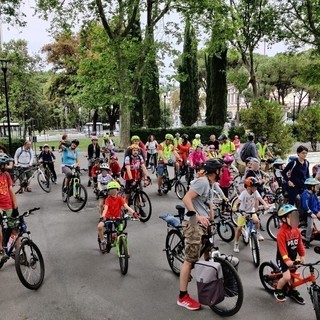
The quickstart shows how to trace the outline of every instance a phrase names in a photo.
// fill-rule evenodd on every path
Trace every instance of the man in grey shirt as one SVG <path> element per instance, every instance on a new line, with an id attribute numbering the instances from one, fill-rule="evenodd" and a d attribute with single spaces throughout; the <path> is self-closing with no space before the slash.
<path id="1" fill-rule="evenodd" d="M 189 213 L 196 213 L 189 221 L 183 221 L 183 231 L 185 239 L 185 259 L 180 272 L 180 293 L 177 300 L 177 304 L 186 308 L 189 310 L 197 310 L 201 308 L 201 304 L 189 296 L 187 289 L 190 276 L 194 263 L 199 260 L 202 235 L 206 233 L 206 228 L 209 226 L 210 220 L 214 220 L 214 216 L 212 200 L 212 187 L 215 182 L 219 180 L 221 169 L 225 164 L 219 159 L 210 159 L 205 162 L 203 166 L 204 171 L 202 176 L 196 179 L 191 185 L 189 190 L 183 199 L 184 204 Z"/>

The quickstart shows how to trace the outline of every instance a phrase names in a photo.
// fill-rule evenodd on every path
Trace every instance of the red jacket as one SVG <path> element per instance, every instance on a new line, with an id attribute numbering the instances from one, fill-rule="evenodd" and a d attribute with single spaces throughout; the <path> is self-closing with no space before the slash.
<path id="1" fill-rule="evenodd" d="M 230 171 L 228 167 L 223 167 L 222 169 L 222 173 L 220 177 L 219 184 L 220 186 L 225 188 L 229 188 L 231 183 L 232 177 Z"/>

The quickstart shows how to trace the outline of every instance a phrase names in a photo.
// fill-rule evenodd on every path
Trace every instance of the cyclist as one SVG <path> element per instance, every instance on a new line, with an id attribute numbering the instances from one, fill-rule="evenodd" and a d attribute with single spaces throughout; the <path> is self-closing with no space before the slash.
<path id="1" fill-rule="evenodd" d="M 250 132 L 247 136 L 247 141 L 243 146 L 240 152 L 240 156 L 241 160 L 245 162 L 246 159 L 250 157 L 254 158 L 258 158 L 258 153 L 257 148 L 254 142 L 255 137 L 254 133 Z"/>
<path id="2" fill-rule="evenodd" d="M 104 203 L 104 202 L 107 196 L 107 186 L 109 182 L 113 180 L 113 176 L 112 178 L 111 173 L 109 166 L 105 163 L 102 163 L 100 166 L 101 173 L 97 175 L 97 187 L 98 203 L 100 218 L 102 215 Z"/>
<path id="3" fill-rule="evenodd" d="M 148 137 L 148 141 L 147 141 L 145 146 L 147 150 L 147 156 L 146 165 L 148 169 L 150 168 L 149 165 L 150 158 L 153 158 L 153 162 L 155 167 L 157 166 L 157 151 L 158 143 L 153 135 L 151 135 Z"/>
<path id="4" fill-rule="evenodd" d="M 121 169 L 120 165 L 118 161 L 118 157 L 115 155 L 114 155 L 110 157 L 110 161 L 109 166 L 111 170 L 113 178 L 115 179 L 119 179 L 121 174 Z"/>
<path id="5" fill-rule="evenodd" d="M 115 147 L 113 142 L 111 138 L 110 139 L 110 135 L 106 133 L 103 137 L 103 144 L 101 149 L 102 151 L 102 155 L 105 159 L 107 156 L 107 155 L 109 156 L 114 154 L 114 149 Z"/>
<path id="6" fill-rule="evenodd" d="M 100 157 L 100 147 L 98 142 L 98 138 L 97 136 L 93 136 L 91 140 L 92 142 L 92 143 L 88 145 L 87 153 L 88 161 L 88 175 L 89 173 L 88 187 L 90 187 L 92 183 L 91 178 L 92 180 L 91 170 L 94 164 L 94 161 L 95 159 Z"/>
<path id="7" fill-rule="evenodd" d="M 250 164 L 251 162 L 251 168 L 246 172 L 245 177 L 245 178 L 254 177 L 258 180 L 259 184 L 258 189 L 257 187 L 258 192 L 262 195 L 264 191 L 264 183 L 266 182 L 265 177 L 266 179 L 266 175 L 260 168 L 260 164 L 259 160 L 255 158 L 251 158 Z"/>
<path id="8" fill-rule="evenodd" d="M 222 169 L 222 173 L 219 182 L 219 184 L 224 194 L 224 198 L 228 198 L 228 195 L 229 189 L 231 185 L 232 177 L 230 169 L 231 165 L 234 160 L 234 158 L 233 157 L 228 155 L 224 157 L 223 161 L 225 164 L 225 165 Z"/>
<path id="9" fill-rule="evenodd" d="M 209 147 L 213 145 L 215 150 L 218 151 L 219 149 L 219 142 L 220 141 L 216 140 L 216 136 L 213 133 L 211 136 L 210 134 L 209 140 L 206 145 L 206 149 L 207 151 Z"/>
<path id="10" fill-rule="evenodd" d="M 11 234 L 17 235 L 18 231 L 14 228 L 18 227 L 19 221 L 15 218 L 19 216 L 19 212 L 18 210 L 16 196 L 12 187 L 12 182 L 11 178 L 9 174 L 6 170 L 6 167 L 13 159 L 4 153 L 0 153 L 0 183 L 1 187 L 0 192 L 0 210 L 4 212 L 8 218 L 8 234 L 2 235 L 2 216 L 0 212 L 0 258 L 1 262 L 7 258 L 6 254 L 3 248 L 3 243 L 6 244 Z M 3 241 L 3 237 L 5 237 L 5 241 Z"/>
<path id="11" fill-rule="evenodd" d="M 52 174 L 54 179 L 54 183 L 56 183 L 57 177 L 54 166 L 55 158 L 56 160 L 54 153 L 49 150 L 49 146 L 48 144 L 44 144 L 43 149 L 44 150 L 40 153 L 38 158 L 39 162 L 44 162 L 44 166 L 48 166 L 48 167 Z"/>
<path id="12" fill-rule="evenodd" d="M 140 153 L 140 149 L 138 145 L 134 144 L 130 145 L 131 155 L 126 156 L 124 161 L 125 167 L 125 173 L 124 178 L 126 182 L 125 185 L 125 199 L 128 200 L 130 196 L 131 190 L 135 185 L 141 181 L 142 176 L 142 172 L 145 178 L 149 178 L 147 170 L 145 166 L 143 157 Z"/>
<path id="13" fill-rule="evenodd" d="M 180 133 L 176 133 L 174 139 L 174 141 L 173 142 L 175 147 L 176 147 L 180 144 L 182 143 L 182 137 L 180 137 Z"/>
<path id="14" fill-rule="evenodd" d="M 72 168 L 78 167 L 79 165 L 78 152 L 76 149 L 79 145 L 79 141 L 76 139 L 71 141 L 70 147 L 68 147 L 62 143 L 61 145 L 62 153 L 62 165 L 61 163 L 62 169 L 62 173 L 64 173 L 66 178 L 63 190 L 66 191 L 71 177 L 72 177 Z"/>
<path id="15" fill-rule="evenodd" d="M 206 156 L 204 152 L 203 151 L 203 146 L 202 144 L 198 144 L 195 150 L 191 152 L 188 158 L 189 166 L 189 175 L 187 183 L 188 183 L 188 188 L 193 178 L 194 180 L 195 173 L 200 172 L 198 171 L 202 168 L 203 162 L 204 164 L 206 160 Z"/>
<path id="16" fill-rule="evenodd" d="M 310 241 L 312 233 L 313 223 L 314 219 L 320 219 L 320 202 L 317 196 L 317 187 L 320 183 L 320 181 L 314 178 L 308 178 L 305 182 L 305 188 L 306 188 L 303 192 L 301 196 L 301 203 L 302 211 L 307 217 L 300 217 L 300 220 L 303 220 L 307 222 L 306 239 L 305 244 L 305 248 L 310 249 Z"/>
<path id="17" fill-rule="evenodd" d="M 104 209 L 100 217 L 99 223 L 97 229 L 98 227 L 98 235 L 101 242 L 103 252 L 110 252 L 111 244 L 106 242 L 104 238 L 104 226 L 107 232 L 110 232 L 110 228 L 111 222 L 105 220 L 108 219 L 121 219 L 121 209 L 123 208 L 127 210 L 136 218 L 138 218 L 138 214 L 131 208 L 127 204 L 123 197 L 122 197 L 117 193 L 120 189 L 120 184 L 115 181 L 110 181 L 107 185 L 107 190 L 109 194 L 105 201 L 104 205 Z M 117 227 L 121 222 L 116 222 Z"/>
<path id="18" fill-rule="evenodd" d="M 279 187 L 282 187 L 284 179 L 283 178 L 282 174 L 283 168 L 285 164 L 285 161 L 279 158 L 273 162 L 273 172 Z"/>
<path id="19" fill-rule="evenodd" d="M 225 134 L 223 134 L 218 138 L 221 144 L 220 145 L 220 155 L 222 158 L 227 155 L 231 155 L 233 156 L 235 152 L 235 146 L 228 138 Z"/>
<path id="20" fill-rule="evenodd" d="M 165 137 L 165 141 L 159 144 L 158 147 L 158 164 L 157 168 L 158 182 L 158 195 L 162 196 L 161 188 L 163 177 L 164 166 L 166 165 L 171 158 L 173 154 L 177 160 L 181 160 L 180 156 L 179 155 L 175 150 L 173 143 L 174 138 L 173 138 L 172 134 L 166 134 Z"/>
<path id="21" fill-rule="evenodd" d="M 185 253 L 184 262 L 181 269 L 180 276 L 180 293 L 177 300 L 177 304 L 190 310 L 197 310 L 201 308 L 201 304 L 189 296 L 187 289 L 191 271 L 194 265 L 199 259 L 201 244 L 201 238 L 203 234 L 205 234 L 210 222 L 214 220 L 213 202 L 212 204 L 213 194 L 212 189 L 213 185 L 219 178 L 224 163 L 219 159 L 210 159 L 205 162 L 203 166 L 204 171 L 204 175 L 195 180 L 186 194 L 183 199 L 184 205 L 189 212 L 195 212 L 196 214 L 193 219 L 197 221 L 183 220 L 183 231 L 185 239 Z M 208 253 L 205 253 L 205 259 L 208 258 Z"/>
<path id="22" fill-rule="evenodd" d="M 196 148 L 200 143 L 201 145 L 201 135 L 199 134 L 195 134 L 195 137 L 192 142 L 192 148 L 195 149 L 196 149 Z"/>
<path id="23" fill-rule="evenodd" d="M 239 154 L 241 146 L 241 142 L 238 135 L 235 135 L 234 138 L 233 143 L 235 146 L 236 150 L 236 154 Z"/>
<path id="24" fill-rule="evenodd" d="M 206 151 L 206 158 L 209 159 L 217 158 L 218 156 L 218 154 L 216 150 L 214 145 L 212 144 L 210 145 L 209 145 Z"/>
<path id="25" fill-rule="evenodd" d="M 13 169 L 14 163 L 14 159 L 10 158 L 11 159 L 9 163 L 5 166 L 6 170 L 10 170 Z M 1 144 L 0 145 L 0 153 L 8 154 L 8 152 L 6 148 L 6 147 Z"/>
<path id="26" fill-rule="evenodd" d="M 179 162 L 180 167 L 184 168 L 183 169 L 183 173 L 186 173 L 188 164 L 187 163 L 188 158 L 190 149 L 191 148 L 191 144 L 188 140 L 188 136 L 187 134 L 183 134 L 181 137 L 182 141 L 176 148 L 177 154 L 178 152 L 179 157 L 182 161 Z"/>
<path id="27" fill-rule="evenodd" d="M 252 213 L 256 212 L 258 208 L 259 201 L 263 205 L 266 210 L 269 208 L 268 204 L 263 200 L 257 189 L 259 185 L 259 181 L 254 177 L 250 177 L 245 180 L 244 185 L 246 189 L 242 191 L 240 195 L 234 204 L 232 210 L 235 211 L 238 209 L 238 205 L 240 204 L 239 211 L 241 215 L 238 216 L 237 223 L 238 226 L 236 230 L 235 237 L 234 248 L 234 252 L 239 252 L 239 240 L 241 233 L 242 228 L 246 223 L 246 214 L 252 214 L 253 224 L 254 222 L 257 232 L 258 232 L 257 237 L 259 241 L 264 240 L 263 236 L 259 233 L 259 219 L 257 215 Z"/>
<path id="28" fill-rule="evenodd" d="M 97 179 L 98 175 L 100 172 L 100 162 L 101 164 L 103 163 L 103 159 L 97 158 L 94 161 L 93 166 L 91 168 L 91 175 L 93 182 L 94 191 L 96 194 L 97 190 Z"/>
<path id="29" fill-rule="evenodd" d="M 282 278 L 278 281 L 276 291 L 275 289 L 274 296 L 278 302 L 285 302 L 286 298 L 282 289 L 288 282 L 292 281 L 289 267 L 293 267 L 295 259 L 297 261 L 297 254 L 299 254 L 301 263 L 304 263 L 305 250 L 303 244 L 301 234 L 298 228 L 299 220 L 299 214 L 296 207 L 289 204 L 285 204 L 278 210 L 278 216 L 282 223 L 277 235 L 277 262 L 283 273 Z M 305 302 L 298 291 L 293 288 L 287 295 L 298 303 L 303 305 Z"/>
<path id="30" fill-rule="evenodd" d="M 31 141 L 25 141 L 24 145 L 16 150 L 14 157 L 15 166 L 19 167 L 23 169 L 24 175 L 23 174 L 22 178 L 24 181 L 25 177 L 28 179 L 32 176 L 32 172 L 28 169 L 32 166 L 34 157 L 34 155 L 33 151 L 31 147 Z M 29 181 L 26 190 L 27 192 L 31 192 L 30 183 Z M 21 188 L 21 193 L 23 192 Z"/>

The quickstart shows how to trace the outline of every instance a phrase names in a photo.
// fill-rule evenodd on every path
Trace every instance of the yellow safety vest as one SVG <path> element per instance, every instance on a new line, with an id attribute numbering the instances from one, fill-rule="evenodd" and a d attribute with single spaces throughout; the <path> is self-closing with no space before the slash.
<path id="1" fill-rule="evenodd" d="M 167 144 L 163 142 L 159 144 L 162 146 L 162 152 L 165 159 L 169 160 L 171 157 L 171 153 L 173 152 L 174 148 L 175 147 L 171 144 L 167 145 Z M 159 154 L 158 152 L 158 160 L 161 160 L 162 159 Z"/>
<path id="2" fill-rule="evenodd" d="M 263 145 L 259 142 L 256 144 L 258 148 L 258 154 L 261 160 L 262 158 L 263 160 L 266 159 L 267 151 L 267 145 Z"/>

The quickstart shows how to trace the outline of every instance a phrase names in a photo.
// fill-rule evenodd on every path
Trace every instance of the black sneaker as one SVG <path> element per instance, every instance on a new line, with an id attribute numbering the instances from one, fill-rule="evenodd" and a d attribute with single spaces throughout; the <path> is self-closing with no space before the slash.
<path id="1" fill-rule="evenodd" d="M 286 298 L 282 290 L 276 289 L 274 293 L 274 295 L 277 301 L 282 303 L 286 301 Z"/>
<path id="2" fill-rule="evenodd" d="M 310 242 L 308 241 L 306 241 L 304 245 L 304 246 L 306 249 L 310 249 Z"/>
<path id="3" fill-rule="evenodd" d="M 87 186 L 90 187 L 92 183 L 91 180 L 89 180 Z"/>
<path id="4" fill-rule="evenodd" d="M 305 303 L 304 299 L 302 298 L 300 294 L 297 290 L 294 289 L 288 292 L 288 296 L 294 300 L 299 304 L 302 305 L 306 304 Z"/>
<path id="5" fill-rule="evenodd" d="M 162 196 L 162 192 L 161 189 L 158 189 L 158 195 L 161 196 Z"/>

